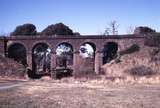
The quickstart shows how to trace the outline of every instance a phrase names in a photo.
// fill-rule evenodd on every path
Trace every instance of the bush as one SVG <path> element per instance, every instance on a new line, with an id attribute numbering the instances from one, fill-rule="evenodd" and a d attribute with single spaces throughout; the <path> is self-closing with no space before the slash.
<path id="1" fill-rule="evenodd" d="M 156 73 L 149 67 L 147 67 L 142 65 L 140 66 L 134 67 L 130 69 L 125 70 L 124 72 L 134 76 L 142 76 L 153 75 Z"/>
<path id="2" fill-rule="evenodd" d="M 36 29 L 35 25 L 31 24 L 25 24 L 17 26 L 15 30 L 11 33 L 11 36 L 24 35 L 36 35 L 37 32 Z"/>
<path id="3" fill-rule="evenodd" d="M 62 23 L 58 23 L 54 25 L 50 25 L 41 32 L 42 35 L 73 35 L 73 31 L 67 26 Z"/>
<path id="4" fill-rule="evenodd" d="M 134 34 L 142 34 L 151 33 L 155 33 L 156 31 L 148 27 L 142 26 L 138 27 L 136 27 L 134 31 Z"/>
<path id="5" fill-rule="evenodd" d="M 150 49 L 149 54 L 151 58 L 151 62 L 155 62 L 160 61 L 160 48 L 151 48 L 151 51 Z"/>
<path id="6" fill-rule="evenodd" d="M 122 51 L 120 51 L 120 55 L 130 54 L 136 52 L 140 50 L 140 48 L 137 44 L 133 44 L 133 45 L 126 49 Z"/>
<path id="7" fill-rule="evenodd" d="M 0 76 L 5 77 L 3 76 L 14 77 L 22 77 L 23 78 L 25 74 L 25 67 L 21 64 L 20 64 L 17 62 L 11 59 L 3 57 L 4 56 L 0 56 Z"/>

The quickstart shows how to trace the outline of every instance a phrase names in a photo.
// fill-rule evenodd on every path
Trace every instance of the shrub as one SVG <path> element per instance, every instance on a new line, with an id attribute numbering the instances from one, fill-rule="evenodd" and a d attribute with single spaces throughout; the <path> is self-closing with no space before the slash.
<path id="1" fill-rule="evenodd" d="M 160 61 L 160 48 L 153 48 L 152 50 L 152 47 L 150 51 L 149 49 L 149 54 L 151 58 L 151 62 L 153 62 Z"/>
<path id="2" fill-rule="evenodd" d="M 25 24 L 17 26 L 15 30 L 11 33 L 11 36 L 24 35 L 36 35 L 37 32 L 36 29 L 35 25 L 31 24 Z"/>
<path id="3" fill-rule="evenodd" d="M 52 25 L 54 24 L 50 25 L 41 32 L 42 35 L 73 35 L 73 31 L 67 26 L 62 23 L 58 23 L 54 25 Z"/>
<path id="4" fill-rule="evenodd" d="M 142 66 L 137 66 L 130 69 L 125 70 L 124 72 L 134 76 L 142 76 L 153 75 L 156 73 L 149 67 L 148 67 L 141 65 Z"/>
<path id="5" fill-rule="evenodd" d="M 136 27 L 134 31 L 134 34 L 142 34 L 151 33 L 155 33 L 156 31 L 148 27 L 144 26 L 139 26 L 141 27 Z"/>
<path id="6" fill-rule="evenodd" d="M 137 44 L 133 44 L 133 45 L 126 49 L 122 51 L 120 51 L 120 55 L 130 54 L 136 52 L 140 50 L 140 48 Z"/>
<path id="7" fill-rule="evenodd" d="M 0 57 L 0 76 L 4 77 L 2 76 L 15 77 L 24 77 L 25 73 L 25 67 L 21 64 L 20 64 L 17 62 L 11 59 L 1 56 Z"/>

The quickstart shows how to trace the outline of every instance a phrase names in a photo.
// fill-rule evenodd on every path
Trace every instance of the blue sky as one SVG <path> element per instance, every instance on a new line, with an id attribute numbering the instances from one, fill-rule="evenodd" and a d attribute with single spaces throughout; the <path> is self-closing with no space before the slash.
<path id="1" fill-rule="evenodd" d="M 118 22 L 119 26 L 119 33 L 121 34 L 125 34 L 129 26 L 133 27 L 142 25 L 143 26 L 148 26 L 160 31 L 160 0 L 0 0 L 0 15 L 1 13 L 0 22 L 0 33 L 7 33 L 13 31 L 17 25 L 20 25 L 26 23 L 32 23 L 36 26 L 38 31 L 41 31 L 46 27 L 51 24 L 56 24 L 54 23 L 62 22 L 67 25 L 73 30 L 85 35 L 99 34 L 103 33 L 105 28 L 108 24 L 110 21 L 115 20 Z"/>

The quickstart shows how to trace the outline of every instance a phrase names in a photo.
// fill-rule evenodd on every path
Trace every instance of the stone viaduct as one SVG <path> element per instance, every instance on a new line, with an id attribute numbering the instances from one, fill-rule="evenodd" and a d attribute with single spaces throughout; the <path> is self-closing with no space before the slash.
<path id="1" fill-rule="evenodd" d="M 121 51 L 134 44 L 138 44 L 141 47 L 143 47 L 144 41 L 144 36 L 138 35 L 122 35 L 108 36 L 96 35 L 88 36 L 90 35 L 84 36 L 58 36 L 54 35 L 56 36 L 20 36 L 0 37 L 0 53 L 6 56 L 7 56 L 8 52 L 8 48 L 12 45 L 18 43 L 24 46 L 26 50 L 27 59 L 27 63 L 31 70 L 33 68 L 32 61 L 33 57 L 32 54 L 33 52 L 32 51 L 35 45 L 42 43 L 47 44 L 51 50 L 51 68 L 55 68 L 56 66 L 56 50 L 57 46 L 61 43 L 67 43 L 71 45 L 73 49 L 73 64 L 72 69 L 73 67 L 73 73 L 75 74 L 81 71 L 80 66 L 82 65 L 80 62 L 81 58 L 79 52 L 80 46 L 85 43 L 87 43 L 91 44 L 94 48 L 95 49 L 94 56 L 94 65 L 92 65 L 95 73 L 98 74 L 100 73 L 102 64 L 103 54 L 103 48 L 106 43 L 111 42 L 115 42 L 118 46 L 118 51 Z"/>

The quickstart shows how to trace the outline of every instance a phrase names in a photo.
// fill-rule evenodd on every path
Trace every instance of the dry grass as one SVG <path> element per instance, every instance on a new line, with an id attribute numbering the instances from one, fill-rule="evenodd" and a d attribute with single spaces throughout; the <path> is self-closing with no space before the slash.
<path id="1" fill-rule="evenodd" d="M 144 108 L 159 108 L 160 102 L 159 103 L 160 97 L 160 91 L 159 93 L 160 86 L 158 85 L 144 85 L 140 84 L 136 85 L 122 85 L 103 83 L 106 81 L 101 80 L 97 80 L 83 81 L 70 79 L 69 80 L 74 82 L 64 82 L 67 80 L 65 79 L 61 80 L 54 80 L 40 81 L 42 80 L 30 81 L 26 82 L 21 86 L 5 90 L 0 90 L 0 108 Z M 117 82 L 116 79 L 115 82 Z"/>
<path id="2" fill-rule="evenodd" d="M 102 68 L 106 74 L 106 76 L 115 77 L 134 77 L 132 78 L 138 77 L 142 77 L 142 78 L 150 76 L 152 77 L 159 76 L 160 74 L 160 60 L 159 58 L 160 52 L 157 53 L 153 55 L 152 52 L 154 52 L 155 48 L 147 47 L 146 46 L 142 48 L 141 47 L 140 51 L 130 54 L 124 55 L 119 58 L 120 60 L 121 61 L 117 63 L 115 62 L 106 64 L 102 66 Z M 157 49 L 158 51 L 160 50 L 158 49 Z"/>
<path id="3" fill-rule="evenodd" d="M 64 78 L 60 80 L 53 80 L 47 77 L 44 77 L 38 80 L 32 81 L 22 82 L 21 81 L 22 85 L 7 89 L 4 90 L 0 89 L 0 108 L 159 108 L 160 104 L 159 99 L 160 101 L 160 74 L 159 57 L 158 53 L 152 57 L 149 52 L 152 49 L 148 47 L 144 47 L 143 50 L 138 51 L 138 52 L 127 55 L 125 55 L 120 58 L 121 62 L 117 63 L 109 64 L 104 65 L 103 68 L 106 73 L 106 76 L 86 77 L 78 78 L 74 79 L 73 77 L 68 78 Z M 150 69 L 145 67 L 149 67 L 156 73 L 154 74 L 146 75 L 143 70 Z M 6 78 L 0 78 L 0 87 L 1 83 L 5 83 Z M 125 71 L 128 70 L 127 72 L 132 72 L 137 74 L 133 76 Z M 13 79 L 8 78 L 6 82 L 12 82 Z M 138 66 L 143 66 L 140 68 L 134 68 Z M 136 76 L 140 74 L 141 72 L 140 76 Z M 151 71 L 146 71 L 149 72 Z"/>

